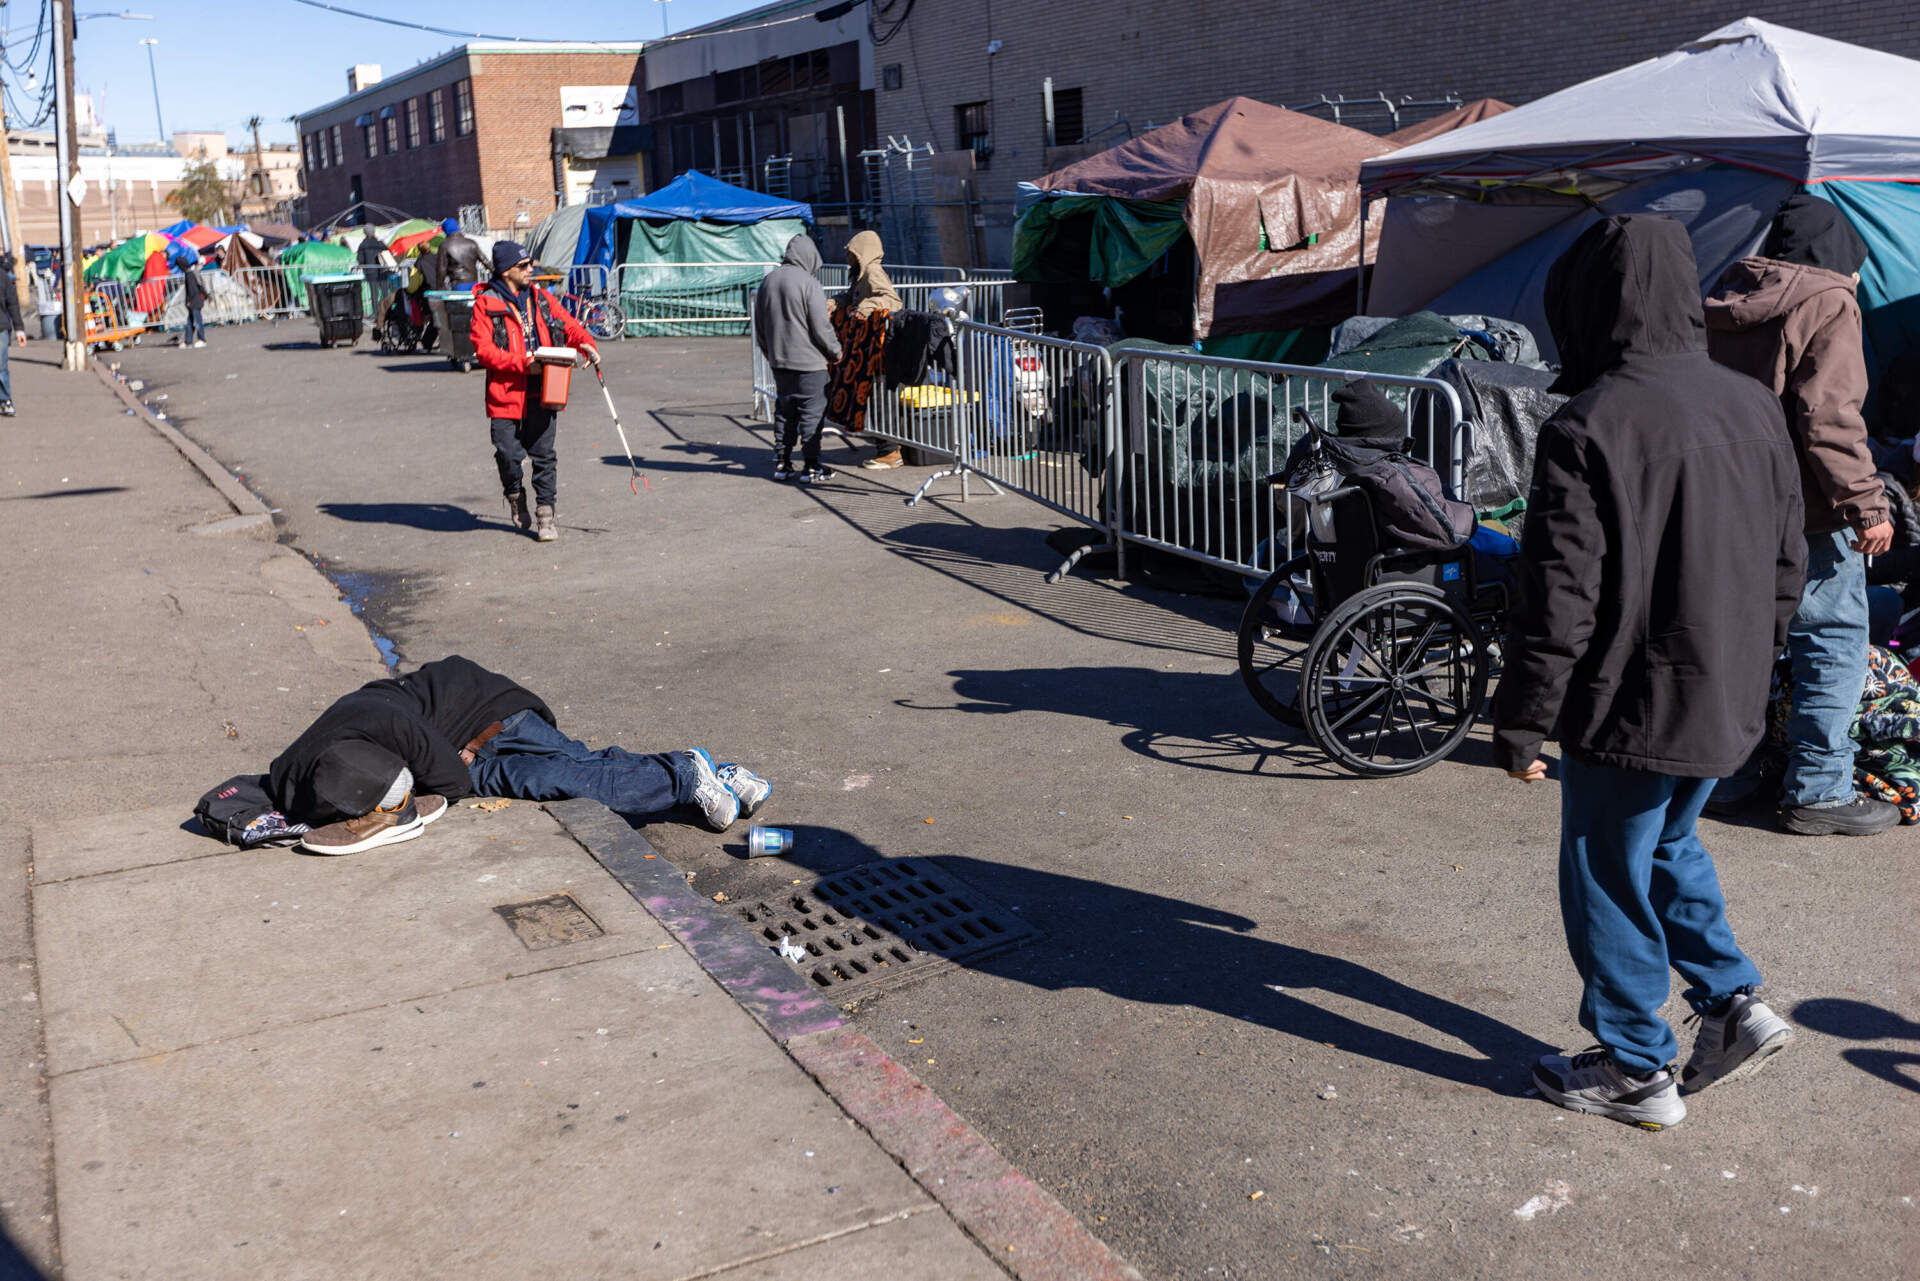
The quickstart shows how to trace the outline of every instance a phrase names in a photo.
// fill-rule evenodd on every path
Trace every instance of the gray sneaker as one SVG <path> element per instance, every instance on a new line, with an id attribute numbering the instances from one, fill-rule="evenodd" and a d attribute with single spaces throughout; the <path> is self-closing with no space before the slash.
<path id="1" fill-rule="evenodd" d="M 1792 1041 L 1792 1027 L 1764 1003 L 1748 993 L 1735 993 L 1719 1015 L 1700 1013 L 1688 1020 L 1700 1023 L 1692 1052 L 1681 1074 L 1681 1093 L 1697 1093 L 1719 1082 L 1756 1074 L 1768 1059 Z"/>
<path id="2" fill-rule="evenodd" d="M 770 781 L 737 764 L 726 763 L 718 766 L 717 773 L 722 782 L 734 793 L 740 803 L 740 817 L 751 817 L 763 806 L 773 790 Z"/>
<path id="3" fill-rule="evenodd" d="M 707 823 L 713 830 L 724 832 L 739 818 L 741 808 L 739 799 L 721 778 L 711 756 L 703 748 L 695 748 L 684 754 L 692 760 L 696 775 L 696 782 L 691 802 L 700 808 Z"/>
<path id="4" fill-rule="evenodd" d="M 1680 1098 L 1672 1071 L 1664 1067 L 1640 1077 L 1625 1072 L 1615 1063 L 1609 1050 L 1597 1048 L 1575 1055 L 1545 1055 L 1537 1062 L 1532 1075 L 1533 1083 L 1543 1097 L 1568 1110 L 1603 1116 L 1655 1132 L 1682 1122 L 1687 1110 Z"/>
<path id="5" fill-rule="evenodd" d="M 537 506 L 534 515 L 536 540 L 542 542 L 551 542 L 558 539 L 554 510 L 551 506 Z"/>

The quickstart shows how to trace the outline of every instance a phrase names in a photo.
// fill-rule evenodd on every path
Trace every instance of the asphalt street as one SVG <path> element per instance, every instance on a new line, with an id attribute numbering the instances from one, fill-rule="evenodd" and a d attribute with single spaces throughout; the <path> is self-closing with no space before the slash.
<path id="1" fill-rule="evenodd" d="M 144 347 L 116 356 L 145 398 L 279 509 L 283 537 L 331 573 L 405 666 L 461 652 L 542 692 L 573 734 L 646 751 L 705 746 L 776 781 L 764 820 L 796 832 L 790 857 L 745 861 L 743 835 L 656 821 L 646 835 L 705 892 L 735 903 L 775 901 L 799 881 L 881 859 L 919 856 L 1037 929 L 1038 940 L 883 991 L 847 990 L 858 1024 L 1149 1277 L 1910 1275 L 1915 1264 L 1920 1031 L 1912 939 L 1914 832 L 1851 842 L 1785 837 L 1762 825 L 1706 824 L 1740 939 L 1770 979 L 1765 996 L 1797 1025 L 1797 1043 L 1757 1078 L 1698 1096 L 1684 1125 L 1657 1135 L 1561 1111 L 1525 1094 L 1527 1067 L 1544 1050 L 1586 1046 L 1555 900 L 1556 789 L 1518 787 L 1490 768 L 1483 733 L 1449 762 L 1409 779 L 1365 782 L 1336 772 L 1250 702 L 1233 665 L 1234 604 L 1075 576 L 1049 587 L 1051 513 L 1011 495 L 959 503 L 951 481 L 916 508 L 901 502 L 926 473 L 847 470 L 812 489 L 775 486 L 765 426 L 749 422 L 745 339 L 632 341 L 609 346 L 607 377 L 650 486 L 635 495 L 598 391 L 581 374 L 560 430 L 560 541 L 541 546 L 507 525 L 481 410 L 481 380 L 431 358 L 319 349 L 308 323 L 216 329 L 205 351 Z"/>

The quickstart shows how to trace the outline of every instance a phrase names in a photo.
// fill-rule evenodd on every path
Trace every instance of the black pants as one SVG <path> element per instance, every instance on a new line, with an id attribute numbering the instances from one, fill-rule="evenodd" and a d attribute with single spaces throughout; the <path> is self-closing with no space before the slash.
<path id="1" fill-rule="evenodd" d="M 803 468 L 810 471 L 818 467 L 824 416 L 827 402 L 828 372 L 775 369 L 776 419 L 781 429 L 780 459 L 790 463 L 796 442 L 803 439 Z"/>
<path id="2" fill-rule="evenodd" d="M 504 493 L 510 497 L 523 491 L 521 460 L 531 457 L 532 462 L 532 481 L 536 506 L 554 507 L 557 490 L 557 460 L 555 448 L 557 411 L 529 404 L 520 420 L 490 419 L 495 458 Z"/>

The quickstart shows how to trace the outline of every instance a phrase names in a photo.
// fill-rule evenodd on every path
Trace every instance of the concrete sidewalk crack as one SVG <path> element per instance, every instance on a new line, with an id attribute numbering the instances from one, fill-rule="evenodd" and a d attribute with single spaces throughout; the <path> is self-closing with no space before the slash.
<path id="1" fill-rule="evenodd" d="M 869 1229 L 903 1221 L 920 1214 L 939 1211 L 941 1207 L 934 1201 L 925 1205 L 913 1207 L 875 1218 L 865 1222 L 789 1243 L 760 1254 L 691 1272 L 676 1275 L 671 1281 L 703 1281 L 708 1278 L 719 1277 L 825 1243 L 845 1238 Z"/>

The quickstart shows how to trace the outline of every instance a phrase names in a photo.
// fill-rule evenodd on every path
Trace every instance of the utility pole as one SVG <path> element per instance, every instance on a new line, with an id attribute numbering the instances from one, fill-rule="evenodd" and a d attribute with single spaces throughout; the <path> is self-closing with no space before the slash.
<path id="1" fill-rule="evenodd" d="M 30 286 L 33 276 L 31 264 L 26 260 L 25 249 L 26 240 L 19 215 L 17 197 L 11 171 L 10 152 L 3 100 L 0 100 L 0 220 L 4 220 L 4 246 L 15 258 L 15 286 L 20 299 L 23 318 L 34 314 Z"/>
<path id="2" fill-rule="evenodd" d="M 248 120 L 247 124 L 252 133 L 253 145 L 253 166 L 248 178 L 249 184 L 257 186 L 258 190 L 254 194 L 260 198 L 262 210 L 267 210 L 269 206 L 268 198 L 271 194 L 271 181 L 265 168 L 262 146 L 259 132 L 262 121 L 258 115 L 254 115 Z M 257 185 L 253 181 L 253 173 L 258 173 L 261 177 Z M 245 222 L 236 209 L 236 221 Z"/>
<path id="3" fill-rule="evenodd" d="M 83 199 L 85 187 L 79 187 L 79 165 L 73 81 L 75 25 L 70 0 L 51 0 L 53 27 L 58 44 L 54 61 L 56 81 L 56 157 L 60 179 L 56 186 L 56 204 L 59 214 L 65 328 L 64 367 L 71 371 L 85 371 L 87 364 L 84 318 L 84 288 L 80 252 L 82 244 L 78 193 Z"/>

